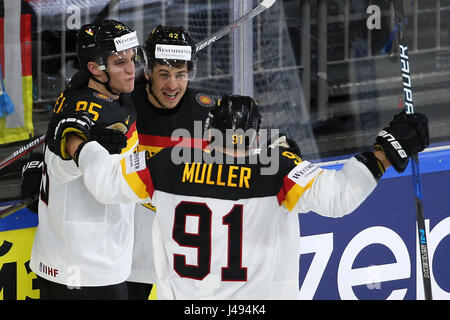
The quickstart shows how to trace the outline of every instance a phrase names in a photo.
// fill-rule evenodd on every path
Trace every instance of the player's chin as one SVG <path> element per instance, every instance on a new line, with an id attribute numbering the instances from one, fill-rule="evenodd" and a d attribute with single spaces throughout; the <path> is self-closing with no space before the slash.
<path id="1" fill-rule="evenodd" d="M 121 92 L 126 93 L 131 93 L 134 89 L 134 81 L 130 82 L 128 82 L 122 86 L 122 88 Z"/>
<path id="2" fill-rule="evenodd" d="M 166 109 L 171 109 L 175 108 L 178 104 L 179 103 L 169 102 L 171 103 L 165 102 L 164 101 L 163 106 Z"/>

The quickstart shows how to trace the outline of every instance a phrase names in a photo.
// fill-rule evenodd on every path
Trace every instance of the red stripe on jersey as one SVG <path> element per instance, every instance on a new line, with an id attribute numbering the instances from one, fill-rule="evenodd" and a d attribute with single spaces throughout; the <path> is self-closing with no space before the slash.
<path id="1" fill-rule="evenodd" d="M 131 138 L 131 137 L 136 130 L 136 121 L 134 121 L 131 125 L 129 129 L 126 134 L 127 139 Z M 139 135 L 138 136 L 139 138 Z"/>
<path id="2" fill-rule="evenodd" d="M 152 179 L 150 173 L 148 169 L 144 169 L 146 170 L 140 170 L 136 172 L 141 180 L 145 185 L 146 186 L 146 190 L 151 198 L 153 197 L 153 194 L 155 190 L 154 187 Z"/>
<path id="3" fill-rule="evenodd" d="M 287 194 L 292 188 L 295 184 L 295 182 L 288 178 L 287 174 L 283 179 L 283 184 L 280 190 L 277 195 L 278 202 L 281 207 L 282 202 L 286 200 L 286 196 Z"/>
<path id="4" fill-rule="evenodd" d="M 165 148 L 177 145 L 181 146 L 190 147 L 200 147 L 205 148 L 208 144 L 208 142 L 202 139 L 197 138 L 177 137 L 171 137 L 152 135 L 145 134 L 139 133 L 139 143 L 145 146 L 158 147 Z"/>

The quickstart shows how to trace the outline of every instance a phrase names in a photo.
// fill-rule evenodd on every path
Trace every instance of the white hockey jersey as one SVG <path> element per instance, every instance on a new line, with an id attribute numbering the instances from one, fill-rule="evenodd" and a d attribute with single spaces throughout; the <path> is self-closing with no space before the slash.
<path id="1" fill-rule="evenodd" d="M 153 228 L 153 241 L 158 293 L 158 299 L 296 299 L 299 291 L 299 225 L 297 213 L 313 211 L 324 216 L 337 217 L 350 213 L 358 207 L 375 188 L 377 182 L 365 165 L 354 158 L 350 159 L 341 170 L 324 170 L 281 149 L 278 172 L 273 175 L 260 175 L 261 164 L 252 164 L 249 160 L 244 164 L 181 163 L 177 165 L 171 162 L 171 148 L 166 148 L 148 161 L 150 174 L 147 189 L 152 201 L 159 209 Z M 86 144 L 80 155 L 80 169 L 99 173 L 103 169 L 107 185 L 117 185 L 115 194 L 107 193 L 108 200 L 115 199 L 122 201 L 133 198 L 134 193 L 125 182 L 117 180 L 114 173 L 120 170 L 110 162 L 104 161 L 106 155 L 96 142 Z M 98 190 L 98 181 L 93 180 L 86 183 L 89 190 Z"/>
<path id="2" fill-rule="evenodd" d="M 135 203 L 130 202 L 114 203 L 106 201 L 92 193 L 85 187 L 83 173 L 73 160 L 63 160 L 46 147 L 45 151 L 44 172 L 39 201 L 39 222 L 36 232 L 31 254 L 30 267 L 39 276 L 54 282 L 74 287 L 113 285 L 125 281 L 130 273 L 134 231 L 134 211 Z M 128 126 L 127 139 L 127 146 L 122 150 L 122 154 L 111 155 L 104 149 L 108 159 L 120 167 L 125 163 L 126 157 L 134 152 L 138 145 L 138 137 L 136 129 L 136 117 L 132 103 L 121 104 L 91 89 L 87 88 L 62 94 L 55 105 L 55 113 L 70 114 L 76 110 L 88 110 L 93 121 L 108 123 L 122 122 Z M 132 173 L 126 177 L 125 183 L 133 185 L 137 198 L 148 198 L 145 187 L 140 181 L 137 173 Z M 100 176 L 93 172 L 91 179 L 98 179 L 99 193 L 108 192 L 113 193 L 117 190 L 110 190 L 110 185 L 103 184 Z"/>

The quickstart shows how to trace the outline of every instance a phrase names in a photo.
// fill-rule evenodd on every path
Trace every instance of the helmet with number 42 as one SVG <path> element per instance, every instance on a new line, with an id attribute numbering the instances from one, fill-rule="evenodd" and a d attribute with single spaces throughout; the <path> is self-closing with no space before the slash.
<path id="1" fill-rule="evenodd" d="M 179 67 L 183 64 L 187 64 L 188 68 L 188 79 L 194 79 L 197 68 L 197 59 L 195 53 L 195 44 L 190 34 L 187 29 L 181 26 L 176 27 L 159 25 L 154 29 L 145 42 L 145 50 L 148 58 L 150 70 L 156 63 L 167 65 L 173 68 Z"/>

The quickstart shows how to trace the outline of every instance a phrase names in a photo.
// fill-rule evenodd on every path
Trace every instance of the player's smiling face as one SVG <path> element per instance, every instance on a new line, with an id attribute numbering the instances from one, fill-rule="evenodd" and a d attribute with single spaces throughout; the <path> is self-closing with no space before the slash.
<path id="1" fill-rule="evenodd" d="M 188 68 L 186 64 L 182 65 L 179 67 L 171 67 L 157 63 L 153 68 L 150 76 L 152 85 L 150 99 L 153 105 L 160 108 L 171 109 L 177 106 L 177 105 L 183 96 L 188 86 Z"/>

